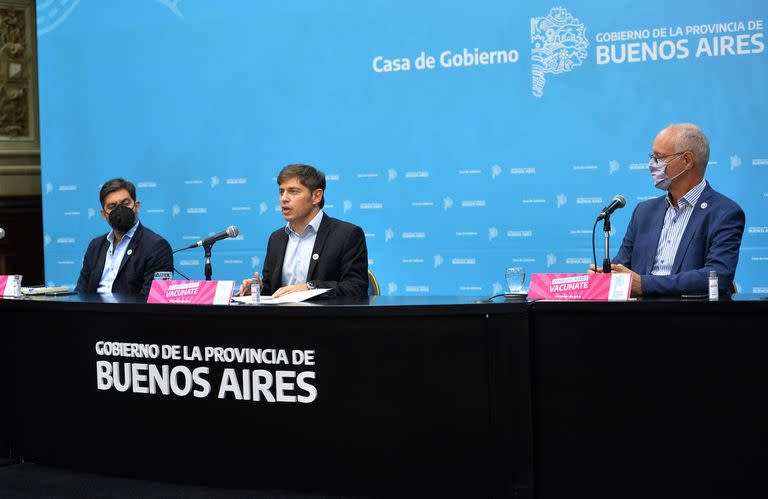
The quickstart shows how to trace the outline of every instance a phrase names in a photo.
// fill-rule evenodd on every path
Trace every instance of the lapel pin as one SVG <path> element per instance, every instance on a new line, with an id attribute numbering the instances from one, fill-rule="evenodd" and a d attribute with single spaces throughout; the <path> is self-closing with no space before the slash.
<path id="1" fill-rule="evenodd" d="M 130 256 L 132 253 L 132 249 L 130 249 L 127 251 L 127 255 Z"/>
<path id="2" fill-rule="evenodd" d="M 312 255 L 312 259 L 316 261 L 319 259 L 319 254 L 316 253 Z"/>
<path id="3" fill-rule="evenodd" d="M 700 206 L 702 209 L 706 209 L 708 205 L 706 202 L 702 202 Z"/>

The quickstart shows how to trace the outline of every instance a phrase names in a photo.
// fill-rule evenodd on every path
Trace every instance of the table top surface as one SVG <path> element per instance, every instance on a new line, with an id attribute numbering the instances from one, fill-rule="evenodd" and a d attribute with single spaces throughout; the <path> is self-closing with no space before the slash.
<path id="1" fill-rule="evenodd" d="M 434 314 L 445 315 L 522 313 L 531 308 L 543 308 L 549 310 L 565 310 L 613 307 L 617 310 L 627 308 L 631 310 L 679 308 L 700 310 L 715 309 L 719 310 L 746 307 L 768 308 L 768 295 L 740 294 L 714 302 L 707 300 L 685 300 L 678 297 L 649 297 L 623 302 L 618 301 L 564 302 L 528 301 L 518 299 L 506 300 L 502 297 L 497 297 L 492 300 L 481 296 L 393 296 L 341 297 L 275 305 L 253 305 L 233 304 L 228 306 L 216 305 L 201 305 L 197 306 L 146 304 L 146 298 L 135 296 L 105 295 L 87 295 L 37 296 L 18 298 L 0 298 L 0 308 L 14 308 L 32 311 L 39 306 L 58 309 L 103 310 L 140 311 L 144 313 L 197 313 L 202 311 L 220 313 L 297 314 L 322 315 L 326 314 L 343 315 L 353 315 L 374 313 L 412 315 Z"/>

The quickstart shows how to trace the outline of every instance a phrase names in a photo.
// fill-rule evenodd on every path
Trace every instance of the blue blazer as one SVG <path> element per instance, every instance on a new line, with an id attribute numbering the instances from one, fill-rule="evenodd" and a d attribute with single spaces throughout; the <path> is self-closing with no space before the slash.
<path id="1" fill-rule="evenodd" d="M 651 275 L 665 215 L 668 205 L 664 196 L 640 203 L 634 211 L 621 247 L 613 262 L 624 265 L 640 275 L 643 295 L 676 295 L 708 292 L 709 271 L 715 270 L 718 274 L 720 295 L 729 295 L 737 266 L 740 246 L 745 224 L 745 213 L 735 202 L 714 190 L 708 182 L 696 204 L 684 232 L 669 276 Z"/>
<path id="2" fill-rule="evenodd" d="M 160 271 L 173 272 L 173 259 L 172 250 L 169 244 L 165 239 L 139 223 L 137 228 L 129 244 L 112 287 L 112 292 L 116 294 L 148 295 L 155 272 Z M 89 245 L 85 254 L 82 267 L 76 288 L 79 293 L 91 294 L 96 293 L 103 273 L 109 242 L 106 233 L 92 240 Z"/>

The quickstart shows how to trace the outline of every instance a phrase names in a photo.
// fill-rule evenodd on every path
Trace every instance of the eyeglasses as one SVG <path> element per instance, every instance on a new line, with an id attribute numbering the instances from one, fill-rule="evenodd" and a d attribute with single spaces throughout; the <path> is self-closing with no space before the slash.
<path id="1" fill-rule="evenodd" d="M 122 205 L 128 208 L 133 208 L 134 202 L 134 201 L 130 199 L 126 199 L 119 203 L 112 203 L 108 204 L 104 207 L 106 212 L 110 212 L 115 209 L 118 205 Z"/>
<path id="2" fill-rule="evenodd" d="M 650 154 L 649 157 L 654 163 L 656 165 L 657 165 L 659 160 L 665 158 L 672 156 L 685 154 L 684 153 L 688 151 L 679 151 L 681 152 L 677 152 L 666 155 L 657 155 L 653 153 Z"/>

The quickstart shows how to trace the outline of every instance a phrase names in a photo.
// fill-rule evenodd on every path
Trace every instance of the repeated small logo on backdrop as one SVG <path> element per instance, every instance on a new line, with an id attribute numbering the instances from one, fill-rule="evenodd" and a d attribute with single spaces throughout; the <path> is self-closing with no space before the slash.
<path id="1" fill-rule="evenodd" d="M 730 156 L 730 170 L 732 171 L 742 165 L 742 160 L 740 156 L 738 155 L 734 155 Z"/>
<path id="2" fill-rule="evenodd" d="M 546 267 L 549 268 L 555 265 L 556 265 L 558 260 L 556 255 L 551 253 L 546 255 Z"/>
<path id="3" fill-rule="evenodd" d="M 536 173 L 536 168 L 530 167 L 526 167 L 524 168 L 511 168 L 510 170 L 510 174 L 513 175 L 535 175 Z"/>
<path id="4" fill-rule="evenodd" d="M 433 268 L 437 269 L 439 267 L 443 264 L 443 257 L 440 255 L 435 255 L 433 259 Z"/>
<path id="5" fill-rule="evenodd" d="M 461 207 L 464 208 L 485 207 L 488 201 L 484 200 L 462 200 L 461 203 Z"/>

